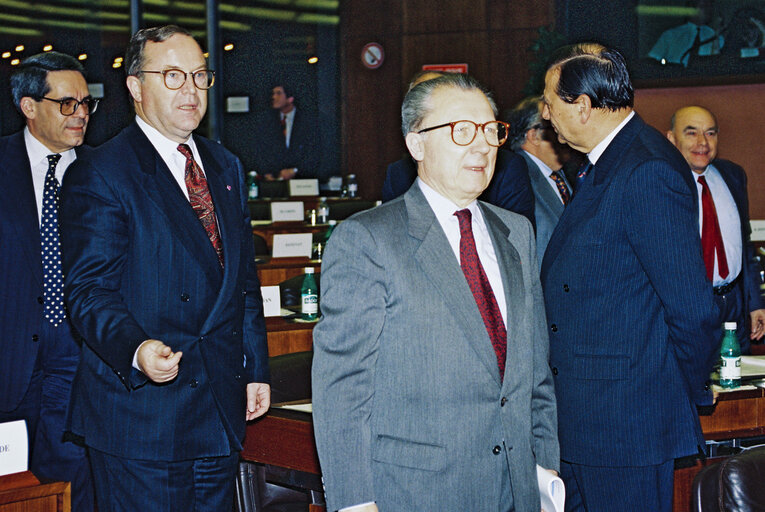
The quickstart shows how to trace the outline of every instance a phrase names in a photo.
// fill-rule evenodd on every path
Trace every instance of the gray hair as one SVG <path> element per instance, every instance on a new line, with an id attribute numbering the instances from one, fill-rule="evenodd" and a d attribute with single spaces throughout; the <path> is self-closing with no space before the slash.
<path id="1" fill-rule="evenodd" d="M 510 124 L 510 128 L 507 142 L 512 150 L 516 152 L 520 150 L 525 141 L 526 134 L 529 130 L 542 127 L 544 124 L 539 106 L 541 99 L 539 96 L 532 96 L 524 99 L 510 110 L 503 113 L 502 120 Z"/>
<path id="2" fill-rule="evenodd" d="M 490 91 L 473 78 L 466 74 L 448 73 L 441 76 L 422 82 L 411 88 L 405 97 L 401 108 L 402 122 L 402 131 L 404 136 L 418 129 L 422 121 L 431 111 L 429 101 L 432 94 L 436 89 L 443 87 L 452 87 L 467 91 L 477 90 L 483 93 L 488 101 L 495 116 L 499 113 L 496 104 Z"/>
<path id="3" fill-rule="evenodd" d="M 22 97 L 30 97 L 40 102 L 44 96 L 49 93 L 50 87 L 47 81 L 48 72 L 63 71 L 77 71 L 85 77 L 85 72 L 81 63 L 72 56 L 54 51 L 51 51 L 30 56 L 23 60 L 10 77 L 10 84 L 14 105 L 19 112 L 23 113 L 20 106 Z"/>
<path id="4" fill-rule="evenodd" d="M 147 42 L 164 42 L 176 34 L 180 34 L 193 37 L 190 32 L 176 25 L 166 25 L 164 26 L 145 28 L 137 31 L 131 38 L 128 44 L 125 57 L 125 68 L 127 76 L 137 76 L 145 64 L 144 53 L 145 46 Z"/>

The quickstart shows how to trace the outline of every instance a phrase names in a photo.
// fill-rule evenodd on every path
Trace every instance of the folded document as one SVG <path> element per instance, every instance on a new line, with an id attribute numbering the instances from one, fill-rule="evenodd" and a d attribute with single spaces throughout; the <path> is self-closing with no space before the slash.
<path id="1" fill-rule="evenodd" d="M 555 475 L 538 465 L 536 466 L 542 511 L 547 512 L 564 512 L 565 490 L 564 484 L 561 478 Z"/>

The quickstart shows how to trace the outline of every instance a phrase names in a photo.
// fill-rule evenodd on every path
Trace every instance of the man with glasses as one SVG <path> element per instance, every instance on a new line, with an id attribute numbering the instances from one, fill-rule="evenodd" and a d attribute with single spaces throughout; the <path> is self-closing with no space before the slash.
<path id="1" fill-rule="evenodd" d="M 97 100 L 90 97 L 82 65 L 70 56 L 53 51 L 28 57 L 16 68 L 10 79 L 14 104 L 25 120 L 25 129 L 0 141 L 0 298 L 0 422 L 25 419 L 29 443 L 29 467 L 38 478 L 71 481 L 73 510 L 93 511 L 93 493 L 89 466 L 84 449 L 63 440 L 66 412 L 73 379 L 80 355 L 79 337 L 73 329 L 64 304 L 58 226 L 58 197 L 60 184 L 71 163 L 85 152 L 82 146 L 90 114 L 96 110 Z"/>
<path id="2" fill-rule="evenodd" d="M 256 272 L 243 169 L 238 159 L 218 144 L 192 134 L 204 116 L 214 73 L 208 69 L 201 49 L 188 32 L 174 25 L 140 30 L 131 39 L 126 54 L 127 84 L 136 113 L 135 122 L 73 166 L 67 178 L 62 199 L 62 228 L 67 297 L 73 322 L 84 338 L 82 361 L 74 383 L 71 406 L 71 431 L 84 438 L 94 470 L 98 508 L 102 511 L 226 511 L 232 508 L 236 468 L 247 419 L 253 419 L 268 410 L 270 396 L 265 329 L 259 283 Z"/>
<path id="3" fill-rule="evenodd" d="M 360 510 L 461 512 L 477 510 L 539 512 L 540 504 L 535 464 L 557 471 L 556 409 L 549 366 L 545 320 L 531 224 L 524 217 L 476 200 L 491 180 L 499 146 L 507 139 L 507 125 L 496 120 L 496 107 L 488 92 L 469 76 L 453 74 L 422 82 L 407 93 L 402 108 L 402 125 L 408 149 L 418 166 L 418 179 L 404 195 L 377 208 L 353 216 L 335 228 L 322 264 L 322 319 L 314 330 L 313 393 L 314 430 L 325 484 L 328 510 Z"/>

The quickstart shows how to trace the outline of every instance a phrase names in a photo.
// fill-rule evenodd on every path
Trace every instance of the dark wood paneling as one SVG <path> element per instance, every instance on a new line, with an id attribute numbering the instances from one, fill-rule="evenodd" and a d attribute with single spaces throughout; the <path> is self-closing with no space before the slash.
<path id="1" fill-rule="evenodd" d="M 501 110 L 510 108 L 523 98 L 523 90 L 529 77 L 529 64 L 535 57 L 530 49 L 537 36 L 537 29 L 525 29 L 521 30 L 508 30 L 500 32 L 492 32 L 490 38 L 492 49 L 489 55 L 489 67 L 491 71 L 491 76 L 484 80 L 487 86 L 494 92 L 497 103 Z M 495 44 L 494 41 L 501 41 L 501 44 Z"/>
<path id="2" fill-rule="evenodd" d="M 485 29 L 486 17 L 486 0 L 465 1 L 461 0 L 406 0 L 403 4 L 403 33 L 427 33 L 431 34 L 455 31 L 459 32 Z"/>
<path id="3" fill-rule="evenodd" d="M 488 0 L 489 24 L 489 28 L 493 30 L 499 30 L 533 28 L 550 25 L 554 20 L 554 0 L 540 1 L 528 1 Z"/>

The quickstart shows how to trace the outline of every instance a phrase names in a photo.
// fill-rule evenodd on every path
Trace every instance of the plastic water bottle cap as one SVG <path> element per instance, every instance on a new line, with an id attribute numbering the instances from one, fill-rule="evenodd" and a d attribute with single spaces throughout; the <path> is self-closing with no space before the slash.
<path id="1" fill-rule="evenodd" d="M 313 274 L 315 271 L 314 267 L 305 267 L 304 269 L 304 273 L 309 274 Z"/>
<path id="2" fill-rule="evenodd" d="M 724 325 L 724 329 L 727 330 L 736 330 L 737 326 L 737 323 L 735 322 L 725 322 Z"/>

